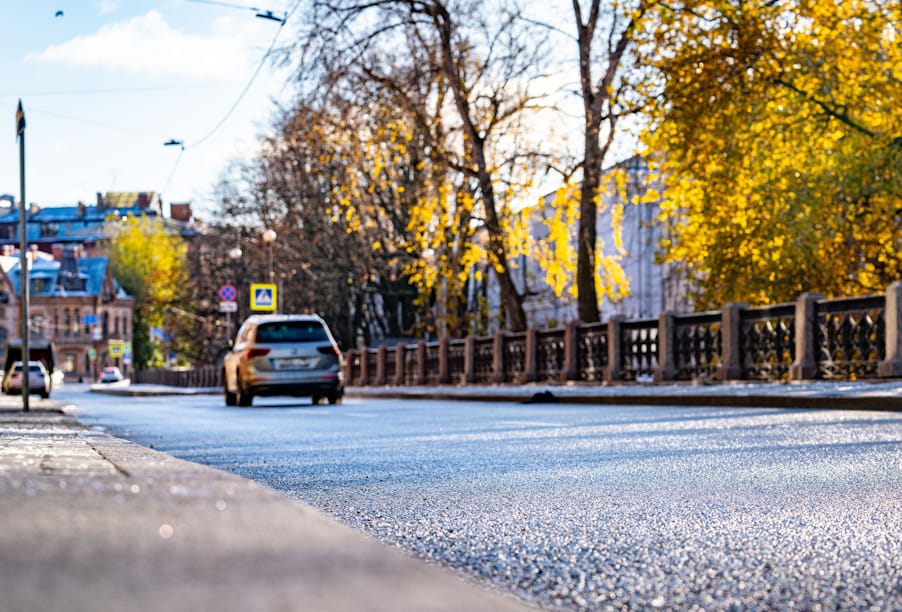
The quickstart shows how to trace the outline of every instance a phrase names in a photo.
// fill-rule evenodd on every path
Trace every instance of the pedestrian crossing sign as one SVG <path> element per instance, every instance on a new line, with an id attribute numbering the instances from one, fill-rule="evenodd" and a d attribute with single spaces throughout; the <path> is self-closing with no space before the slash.
<path id="1" fill-rule="evenodd" d="M 275 311 L 277 308 L 277 286 L 273 284 L 258 283 L 260 284 L 252 284 L 250 288 L 250 309 L 256 311 Z"/>

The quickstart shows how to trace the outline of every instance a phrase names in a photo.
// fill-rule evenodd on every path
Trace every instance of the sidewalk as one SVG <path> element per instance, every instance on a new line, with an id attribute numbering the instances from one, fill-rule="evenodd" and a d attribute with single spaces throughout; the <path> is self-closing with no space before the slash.
<path id="1" fill-rule="evenodd" d="M 83 426 L 51 400 L 32 399 L 30 413 L 21 412 L 21 398 L 0 397 L 0 607 L 6 612 L 41 610 L 90 611 L 289 610 L 322 611 L 524 610 L 528 607 L 370 539 L 297 502 L 243 478 L 165 455 Z"/>
<path id="2" fill-rule="evenodd" d="M 876 382 L 833 382 L 817 381 L 793 383 L 758 383 L 746 382 L 703 384 L 643 383 L 603 384 L 579 383 L 562 385 L 556 384 L 445 386 L 377 387 L 347 387 L 347 396 L 357 397 L 524 402 L 617 405 L 701 406 L 868 410 L 902 410 L 902 379 Z"/>

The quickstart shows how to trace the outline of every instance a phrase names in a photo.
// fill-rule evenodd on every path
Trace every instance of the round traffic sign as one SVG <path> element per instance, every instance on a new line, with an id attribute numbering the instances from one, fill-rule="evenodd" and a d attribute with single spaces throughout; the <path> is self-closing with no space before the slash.
<path id="1" fill-rule="evenodd" d="M 220 289 L 218 294 L 221 300 L 225 302 L 232 302 L 236 300 L 237 296 L 237 292 L 234 286 L 230 285 L 223 285 Z"/>

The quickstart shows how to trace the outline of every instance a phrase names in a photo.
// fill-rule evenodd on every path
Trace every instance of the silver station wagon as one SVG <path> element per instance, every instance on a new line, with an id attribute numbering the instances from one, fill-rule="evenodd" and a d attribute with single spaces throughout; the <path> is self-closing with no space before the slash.
<path id="1" fill-rule="evenodd" d="M 317 315 L 255 315 L 248 318 L 240 327 L 230 351 L 223 360 L 223 378 L 225 403 L 230 406 L 251 406 L 254 396 L 285 396 L 310 397 L 315 405 L 325 398 L 332 404 L 339 403 L 344 393 L 344 385 L 341 353 L 326 323 Z"/>

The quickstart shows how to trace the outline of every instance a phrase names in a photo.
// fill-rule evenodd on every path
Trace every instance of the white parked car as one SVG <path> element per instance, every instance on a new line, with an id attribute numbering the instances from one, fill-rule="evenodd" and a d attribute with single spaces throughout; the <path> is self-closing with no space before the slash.
<path id="1" fill-rule="evenodd" d="M 101 372 L 98 381 L 101 383 L 112 383 L 124 381 L 124 377 L 118 367 L 105 367 Z"/>
<path id="2" fill-rule="evenodd" d="M 38 394 L 45 399 L 50 396 L 51 386 L 51 376 L 42 362 L 38 361 L 28 361 L 28 377 L 29 392 L 32 394 Z M 3 392 L 7 394 L 21 394 L 23 389 L 23 365 L 21 361 L 16 361 L 3 378 L 2 387 Z"/>

